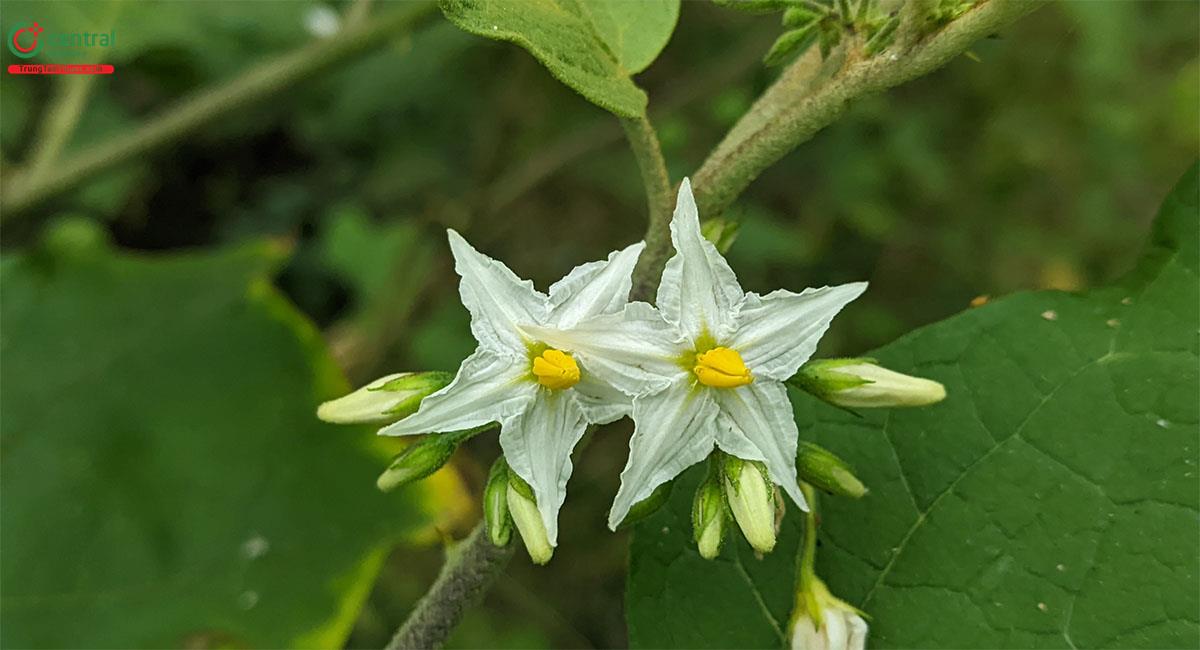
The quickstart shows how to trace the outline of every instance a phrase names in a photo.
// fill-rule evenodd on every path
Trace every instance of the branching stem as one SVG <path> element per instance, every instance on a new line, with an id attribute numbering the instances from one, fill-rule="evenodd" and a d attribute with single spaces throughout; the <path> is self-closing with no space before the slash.
<path id="1" fill-rule="evenodd" d="M 1038 0 L 991 0 L 982 4 L 928 37 L 917 39 L 906 50 L 897 45 L 873 57 L 863 58 L 860 47 L 852 40 L 838 68 L 827 80 L 814 80 L 817 53 L 811 50 L 791 65 L 738 122 L 692 178 L 701 216 L 714 217 L 723 212 L 764 170 L 833 121 L 854 98 L 895 86 L 937 69 L 968 48 L 972 43 L 1038 7 Z"/>
<path id="2" fill-rule="evenodd" d="M 648 211 L 648 224 L 645 237 L 646 247 L 639 259 L 633 275 L 632 300 L 651 300 L 666 261 L 671 251 L 669 230 L 674 194 L 656 133 L 647 118 L 643 116 L 635 119 L 622 119 L 621 122 L 637 162 L 646 191 Z"/>

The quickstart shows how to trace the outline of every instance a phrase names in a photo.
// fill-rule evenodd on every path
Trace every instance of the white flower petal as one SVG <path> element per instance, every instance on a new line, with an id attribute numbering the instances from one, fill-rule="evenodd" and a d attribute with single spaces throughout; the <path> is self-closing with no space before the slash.
<path id="1" fill-rule="evenodd" d="M 572 450 L 584 433 L 587 423 L 582 411 L 568 392 L 542 389 L 525 410 L 507 419 L 502 423 L 500 442 L 507 464 L 532 487 L 551 546 L 557 545 L 557 516 L 566 495 L 566 485 L 573 468 L 570 457 Z"/>
<path id="2" fill-rule="evenodd" d="M 743 298 L 743 292 L 731 268 L 712 243 L 705 239 L 700 230 L 699 217 L 689 180 L 684 178 L 678 193 L 677 204 L 671 224 L 672 240 L 676 253 L 666 264 L 658 291 L 656 303 L 666 319 L 676 325 L 691 342 L 706 331 L 721 341 L 733 332 L 736 308 Z"/>
<path id="3" fill-rule="evenodd" d="M 608 525 L 614 531 L 634 504 L 649 496 L 658 485 L 670 480 L 692 465 L 705 459 L 712 450 L 715 442 L 717 408 L 709 390 L 692 390 L 688 381 L 680 379 L 661 392 L 636 397 L 633 404 L 634 433 L 630 441 L 630 456 L 621 475 L 621 485 L 609 515 Z"/>
<path id="4" fill-rule="evenodd" d="M 523 410 L 533 398 L 536 384 L 521 380 L 528 368 L 506 356 L 496 355 L 480 348 L 462 363 L 454 380 L 443 389 L 423 399 L 417 412 L 380 430 L 379 435 L 401 436 L 462 430 L 492 422 L 498 422 Z"/>
<path id="5" fill-rule="evenodd" d="M 786 381 L 812 356 L 821 337 L 842 308 L 864 292 L 868 283 L 859 282 L 836 286 L 805 290 L 801 294 L 780 290 L 761 297 L 753 293 L 746 295 L 738 314 L 738 326 L 728 345 L 738 351 L 756 378 L 767 378 L 779 381 Z"/>
<path id="6" fill-rule="evenodd" d="M 534 289 L 532 282 L 521 279 L 503 264 L 478 252 L 454 230 L 448 230 L 448 238 L 455 261 L 456 272 L 461 276 L 460 291 L 462 302 L 470 312 L 472 332 L 482 347 L 498 353 L 504 350 L 523 355 L 526 348 L 519 327 L 523 325 L 545 323 L 549 313 L 548 298 Z"/>
<path id="7" fill-rule="evenodd" d="M 744 459 L 763 461 L 772 479 L 788 493 L 800 508 L 807 511 L 807 502 L 799 489 L 796 467 L 798 432 L 789 398 L 783 384 L 772 381 L 756 381 L 751 384 L 734 389 L 719 389 L 712 391 L 720 410 L 718 425 L 717 444 L 726 452 Z"/>
<path id="8" fill-rule="evenodd" d="M 608 259 L 588 263 L 577 267 L 566 276 L 551 286 L 549 290 L 551 309 L 550 322 L 561 328 L 568 328 L 589 317 L 620 311 L 627 302 L 632 282 L 632 271 L 645 244 L 640 242 L 608 255 Z"/>
<path id="9" fill-rule="evenodd" d="M 869 627 L 865 620 L 856 613 L 852 612 L 846 612 L 845 615 L 849 630 L 846 646 L 848 650 L 865 650 Z"/>
<path id="10" fill-rule="evenodd" d="M 614 387 L 589 370 L 586 361 L 581 366 L 581 379 L 571 390 L 572 395 L 590 423 L 607 424 L 630 414 L 632 407 L 632 398 Z"/>
<path id="11" fill-rule="evenodd" d="M 660 391 L 668 382 L 685 375 L 685 371 L 676 362 L 684 350 L 676 329 L 662 319 L 658 311 L 647 303 L 629 303 L 622 312 L 590 318 L 567 330 L 543 327 L 526 327 L 525 332 L 548 345 L 577 355 L 586 368 L 606 382 L 629 395 Z"/>

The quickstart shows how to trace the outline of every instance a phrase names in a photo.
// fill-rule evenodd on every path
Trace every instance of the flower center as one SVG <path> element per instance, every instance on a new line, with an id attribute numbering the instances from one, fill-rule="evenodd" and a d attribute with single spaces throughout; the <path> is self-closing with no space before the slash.
<path id="1" fill-rule="evenodd" d="M 532 365 L 532 373 L 537 379 L 538 383 L 552 390 L 559 390 L 573 387 L 580 379 L 580 370 L 576 362 L 569 354 L 549 347 L 538 356 L 533 358 Z"/>
<path id="2" fill-rule="evenodd" d="M 692 369 L 701 383 L 707 386 L 719 388 L 731 388 L 749 384 L 753 381 L 753 377 L 739 353 L 732 349 L 724 347 L 716 347 L 696 356 L 696 364 Z"/>

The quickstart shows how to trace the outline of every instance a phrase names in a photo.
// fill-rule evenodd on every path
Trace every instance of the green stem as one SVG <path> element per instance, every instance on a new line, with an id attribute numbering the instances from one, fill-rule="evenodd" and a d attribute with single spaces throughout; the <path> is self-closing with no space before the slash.
<path id="1" fill-rule="evenodd" d="M 30 153 L 27 167 L 30 179 L 35 179 L 51 168 L 74 133 L 86 106 L 88 97 L 98 77 L 94 75 L 66 75 L 55 80 L 55 96 L 38 129 L 33 149 Z M 101 21 L 98 31 L 108 31 L 116 19 L 123 3 L 119 0 L 109 3 L 105 17 Z M 88 54 L 84 63 L 98 63 L 98 54 Z"/>
<path id="2" fill-rule="evenodd" d="M 6 182 L 0 195 L 0 219 L 7 220 L 54 196 L 72 189 L 101 172 L 175 141 L 202 126 L 288 88 L 328 68 L 374 47 L 432 15 L 436 7 L 433 1 L 403 3 L 403 8 L 376 17 L 367 24 L 351 27 L 334 38 L 315 42 L 250 69 L 238 77 L 218 87 L 201 91 L 128 133 L 119 134 L 55 165 L 44 174 L 36 174 L 34 169 L 15 173 Z"/>
<path id="3" fill-rule="evenodd" d="M 632 300 L 652 301 L 654 291 L 671 250 L 669 227 L 674 194 L 657 136 L 647 117 L 643 116 L 635 119 L 622 119 L 621 122 L 637 162 L 646 192 L 648 209 L 648 224 L 645 238 L 646 246 L 639 259 L 633 275 Z"/>
<path id="4" fill-rule="evenodd" d="M 699 211 L 702 216 L 710 218 L 722 213 L 764 170 L 833 121 L 853 99 L 901 84 L 937 69 L 968 48 L 972 43 L 1040 6 L 1038 0 L 991 0 L 980 5 L 931 36 L 915 42 L 907 50 L 894 46 L 875 56 L 865 59 L 858 48 L 848 50 L 839 68 L 825 81 L 813 81 L 816 53 L 811 51 L 791 65 L 738 122 L 693 177 Z"/>
<path id="5" fill-rule="evenodd" d="M 385 648 L 389 650 L 438 648 L 442 646 L 467 609 L 479 601 L 513 556 L 515 544 L 511 543 L 505 547 L 498 547 L 492 544 L 481 521 L 466 539 L 450 549 L 445 563 L 435 583 L 416 605 L 413 611 Z"/>

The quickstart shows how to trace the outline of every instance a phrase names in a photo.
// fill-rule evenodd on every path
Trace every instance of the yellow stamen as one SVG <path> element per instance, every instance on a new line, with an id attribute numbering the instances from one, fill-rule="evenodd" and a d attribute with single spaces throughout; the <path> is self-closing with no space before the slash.
<path id="1" fill-rule="evenodd" d="M 715 347 L 697 356 L 693 370 L 700 382 L 707 386 L 721 388 L 731 388 L 749 384 L 754 381 L 751 373 L 738 352 L 732 349 L 724 347 Z"/>
<path id="2" fill-rule="evenodd" d="M 573 387 L 580 379 L 580 369 L 574 360 L 569 354 L 553 348 L 548 348 L 540 355 L 534 358 L 532 364 L 532 372 L 540 384 L 553 390 L 559 390 Z"/>

